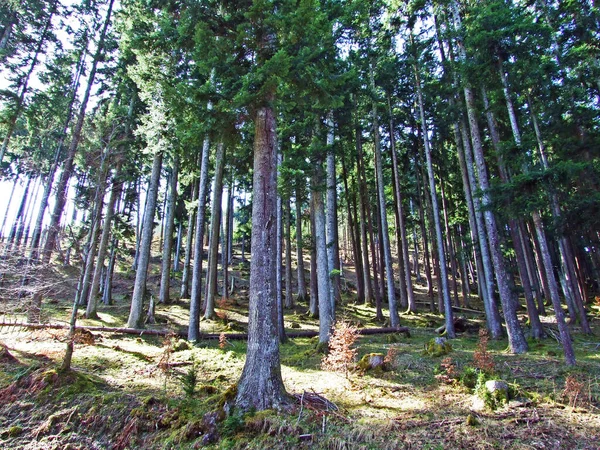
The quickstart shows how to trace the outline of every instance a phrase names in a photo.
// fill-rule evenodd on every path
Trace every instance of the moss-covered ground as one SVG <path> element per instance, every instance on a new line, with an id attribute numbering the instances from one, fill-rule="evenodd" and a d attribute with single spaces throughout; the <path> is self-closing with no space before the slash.
<path id="1" fill-rule="evenodd" d="M 123 449 L 214 448 L 265 449 L 269 448 L 378 449 L 458 449 L 530 448 L 541 449 L 599 449 L 600 441 L 600 305 L 590 305 L 594 336 L 584 336 L 576 325 L 572 326 L 578 366 L 569 369 L 563 364 L 560 344 L 553 338 L 530 342 L 530 351 L 524 355 L 510 355 L 506 340 L 488 342 L 486 356 L 493 366 L 489 377 L 509 382 L 511 399 L 494 410 L 485 407 L 474 393 L 481 348 L 478 327 L 484 325 L 479 314 L 463 313 L 471 328 L 451 342 L 448 354 L 437 356 L 425 350 L 443 321 L 442 315 L 429 312 L 401 315 L 402 324 L 410 328 L 410 337 L 398 334 L 359 337 L 356 343 L 358 361 L 364 354 L 381 353 L 387 356 L 384 370 L 339 372 L 323 371 L 315 339 L 291 339 L 281 346 L 282 376 L 293 406 L 285 411 L 266 411 L 227 416 L 218 408 L 241 374 L 246 351 L 245 341 L 204 341 L 192 346 L 170 337 L 93 332 L 82 336 L 76 344 L 71 373 L 57 373 L 65 349 L 65 330 L 29 330 L 17 327 L 0 327 L 0 341 L 6 348 L 0 355 L 0 448 L 53 449 Z M 232 298 L 219 304 L 217 320 L 202 322 L 202 331 L 219 333 L 246 329 L 247 294 L 242 280 L 248 276 L 239 270 L 240 283 Z M 131 274 L 121 273 L 118 279 L 114 306 L 100 306 L 98 321 L 79 319 L 79 325 L 119 327 L 127 320 Z M 176 330 L 187 325 L 188 301 L 182 300 L 157 307 L 157 324 L 152 328 Z M 363 327 L 377 327 L 374 308 L 355 304 L 349 291 L 337 315 Z M 316 329 L 319 322 L 306 316 L 306 303 L 284 312 L 287 330 Z M 68 320 L 71 300 L 67 295 L 44 302 L 43 316 L 55 323 Z M 17 303 L 4 302 L 4 312 L 13 320 L 23 320 Z M 556 328 L 549 317 L 544 326 L 549 330 Z M 326 399 L 331 403 L 309 402 L 309 398 Z M 421 291 L 418 299 L 428 301 Z"/>

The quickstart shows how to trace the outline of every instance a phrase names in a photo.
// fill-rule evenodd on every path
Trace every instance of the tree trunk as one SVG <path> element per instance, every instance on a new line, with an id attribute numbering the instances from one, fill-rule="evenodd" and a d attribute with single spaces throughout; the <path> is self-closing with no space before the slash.
<path id="1" fill-rule="evenodd" d="M 397 221 L 397 228 L 399 232 L 397 232 L 399 242 L 398 249 L 398 256 L 400 272 L 399 279 L 405 281 L 400 283 L 400 287 L 405 289 L 406 294 L 400 297 L 406 299 L 406 304 L 402 302 L 409 312 L 416 312 L 416 306 L 413 289 L 409 261 L 409 254 L 407 233 L 404 215 L 402 192 L 400 187 L 399 170 L 396 151 L 395 138 L 395 128 L 393 118 L 391 103 L 391 97 L 388 92 L 387 96 L 390 121 L 390 152 L 392 157 L 393 187 L 396 207 L 395 210 Z M 418 272 L 418 266 L 414 269 Z"/>
<path id="2" fill-rule="evenodd" d="M 58 0 L 54 0 L 45 23 L 33 57 L 30 64 L 27 72 L 24 78 L 20 83 L 20 93 L 16 103 L 16 107 L 12 116 L 8 124 L 7 130 L 0 149 L 0 163 L 2 163 L 4 157 L 17 123 L 17 121 L 23 109 L 24 100 L 27 93 L 29 82 L 36 66 L 38 61 L 38 58 L 44 47 L 48 33 L 52 24 L 52 19 L 56 11 Z"/>
<path id="3" fill-rule="evenodd" d="M 194 262 L 192 274 L 192 288 L 190 302 L 190 314 L 188 336 L 188 340 L 194 342 L 199 339 L 200 331 L 201 296 L 202 268 L 203 248 L 205 213 L 208 182 L 208 168 L 210 145 L 209 137 L 207 135 L 204 139 L 200 167 L 200 176 L 198 184 L 198 206 L 196 214 L 196 220 L 194 244 Z"/>
<path id="4" fill-rule="evenodd" d="M 169 303 L 170 297 L 171 257 L 172 252 L 173 234 L 175 209 L 177 198 L 177 189 L 179 170 L 179 158 L 177 154 L 173 158 L 173 163 L 171 171 L 171 178 L 170 187 L 167 204 L 167 208 L 165 222 L 165 228 L 162 255 L 161 274 L 159 300 L 158 302 L 164 304 Z"/>
<path id="5" fill-rule="evenodd" d="M 106 305 L 113 305 L 112 294 L 112 289 L 114 270 L 116 260 L 118 244 L 117 240 L 113 238 L 111 246 L 111 251 L 107 267 L 106 272 L 104 283 L 102 291 L 102 302 Z"/>
<path id="6" fill-rule="evenodd" d="M 286 393 L 281 374 L 277 325 L 277 311 L 275 289 L 276 211 L 276 200 L 277 186 L 276 182 L 277 164 L 276 126 L 273 111 L 270 106 L 263 106 L 257 110 L 255 122 L 254 163 L 253 179 L 252 244 L 252 254 L 250 282 L 248 344 L 245 365 L 239 382 L 235 404 L 241 411 L 272 409 L 280 409 L 286 402 Z"/>
<path id="7" fill-rule="evenodd" d="M 327 253 L 328 267 L 332 292 L 332 311 L 335 311 L 335 303 L 340 301 L 340 275 L 334 271 L 339 269 L 339 246 L 337 216 L 337 184 L 335 167 L 334 134 L 333 112 L 329 111 L 326 119 L 327 133 L 327 141 L 326 171 L 327 175 L 326 208 L 326 231 Z"/>
<path id="8" fill-rule="evenodd" d="M 218 258 L 219 238 L 222 210 L 223 177 L 224 169 L 225 152 L 223 143 L 219 142 L 217 146 L 215 161 L 214 189 L 213 192 L 211 214 L 211 225 L 208 256 L 207 282 L 204 317 L 206 319 L 212 319 L 216 316 L 215 311 L 215 297 L 217 293 Z"/>
<path id="9" fill-rule="evenodd" d="M 371 269 L 369 261 L 368 251 L 367 224 L 368 219 L 366 212 L 367 196 L 365 182 L 362 167 L 362 133 L 358 125 L 355 130 L 357 157 L 358 184 L 359 188 L 359 204 L 360 228 L 362 251 L 365 294 L 366 301 L 370 304 L 374 303 L 374 297 L 371 279 Z"/>
<path id="10" fill-rule="evenodd" d="M 86 309 L 86 318 L 97 318 L 97 311 L 98 295 L 100 288 L 102 272 L 104 268 L 104 263 L 107 251 L 117 199 L 120 197 L 122 189 L 122 182 L 120 179 L 120 168 L 118 168 L 114 176 L 110 196 L 108 201 L 104 223 L 102 230 L 102 234 L 99 246 L 96 265 L 93 277 Z"/>
<path id="11" fill-rule="evenodd" d="M 414 66 L 415 79 L 419 109 L 425 153 L 433 217 L 437 245 L 440 273 L 440 286 L 442 291 L 445 319 L 446 335 L 450 338 L 455 338 L 454 324 L 452 308 L 449 292 L 446 258 L 445 256 L 437 195 L 436 191 L 431 152 L 425 115 L 419 74 L 417 68 Z"/>
<path id="12" fill-rule="evenodd" d="M 291 244 L 291 206 L 289 198 L 285 203 L 284 218 L 285 250 L 285 308 L 293 308 L 294 304 L 292 290 L 292 270 L 291 263 L 292 265 Z"/>
<path id="13" fill-rule="evenodd" d="M 185 260 L 183 265 L 181 287 L 180 294 L 180 298 L 189 298 L 189 279 L 191 262 L 192 246 L 194 234 L 195 213 L 197 208 L 197 204 L 188 214 L 188 219 L 186 235 Z M 192 204 L 196 201 L 198 183 L 193 182 L 192 195 Z"/>
<path id="14" fill-rule="evenodd" d="M 332 295 L 328 266 L 327 251 L 326 232 L 325 207 L 323 199 L 322 187 L 324 181 L 323 170 L 321 161 L 316 161 L 314 171 L 312 182 L 311 191 L 312 208 L 314 212 L 314 222 L 315 226 L 314 231 L 316 254 L 318 298 L 319 322 L 319 344 L 324 344 L 328 343 L 330 334 L 334 320 L 334 312 L 332 307 L 333 303 L 331 299 Z"/>
<path id="15" fill-rule="evenodd" d="M 277 326 L 279 338 L 281 343 L 286 341 L 285 333 L 283 303 L 283 288 L 282 273 L 283 265 L 282 260 L 283 228 L 283 215 L 281 194 L 278 189 L 276 200 L 276 263 L 276 293 L 277 315 Z M 280 175 L 280 169 L 282 162 L 282 154 L 278 149 L 277 156 L 277 179 Z"/>
<path id="16" fill-rule="evenodd" d="M 66 201 L 68 186 L 73 170 L 73 164 L 80 140 L 86 113 L 87 106 L 95 78 L 98 63 L 101 59 L 104 51 L 104 44 L 107 31 L 110 22 L 114 0 L 109 0 L 108 7 L 104 23 L 94 56 L 88 77 L 86 90 L 81 102 L 76 124 L 73 129 L 73 137 L 63 164 L 62 172 L 56 188 L 56 198 L 54 208 L 51 217 L 46 240 L 44 247 L 42 262 L 48 263 L 56 246 L 60 222 Z"/>
<path id="17" fill-rule="evenodd" d="M 297 302 L 303 302 L 307 300 L 306 282 L 303 255 L 302 217 L 302 209 L 300 191 L 300 187 L 296 187 L 296 194 L 295 202 L 296 212 L 296 237 L 297 259 Z"/>
<path id="18" fill-rule="evenodd" d="M 317 265 L 317 256 L 316 247 L 315 230 L 314 209 L 312 205 L 312 196 L 311 194 L 310 203 L 310 230 L 311 234 L 310 255 L 310 287 L 309 310 L 309 316 L 313 318 L 317 318 L 319 313 L 318 310 L 318 288 Z"/>
<path id="19" fill-rule="evenodd" d="M 364 267 L 363 269 L 362 261 L 360 235 L 360 229 L 359 225 L 355 223 L 356 211 L 356 198 L 354 193 L 351 195 L 348 184 L 348 175 L 344 158 L 342 158 L 342 165 L 344 186 L 346 194 L 347 205 L 348 225 L 352 246 L 356 278 L 357 297 L 356 299 L 357 303 L 362 304 L 365 302 Z"/>
<path id="20" fill-rule="evenodd" d="M 127 327 L 132 328 L 143 328 L 143 304 L 146 291 L 146 284 L 148 268 L 150 261 L 152 240 L 154 232 L 154 219 L 160 181 L 160 177 L 162 166 L 163 155 L 161 150 L 154 155 L 151 177 L 148 188 L 145 214 L 136 274 L 129 317 L 127 323 Z"/>

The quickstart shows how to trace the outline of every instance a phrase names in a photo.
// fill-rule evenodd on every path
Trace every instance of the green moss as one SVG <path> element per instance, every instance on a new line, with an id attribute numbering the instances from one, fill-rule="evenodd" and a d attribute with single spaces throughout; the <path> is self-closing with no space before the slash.
<path id="1" fill-rule="evenodd" d="M 442 342 L 436 341 L 436 337 L 427 342 L 424 349 L 423 354 L 427 356 L 431 356 L 436 357 L 443 356 L 448 354 L 452 351 L 452 347 L 450 343 L 446 340 Z"/>
<path id="2" fill-rule="evenodd" d="M 223 408 L 226 404 L 231 404 L 235 399 L 237 395 L 238 387 L 237 383 L 234 383 L 222 394 L 220 399 L 218 403 L 219 408 Z"/>
<path id="3" fill-rule="evenodd" d="M 21 426 L 15 425 L 13 426 L 12 426 L 7 430 L 3 434 L 10 438 L 18 436 L 23 432 L 23 428 Z"/>
<path id="4" fill-rule="evenodd" d="M 371 370 L 377 373 L 384 371 L 384 364 L 379 365 L 373 368 L 371 363 L 372 359 L 379 358 L 383 359 L 386 357 L 382 353 L 378 353 L 374 352 L 375 353 L 369 353 L 363 356 L 358 363 L 356 367 L 359 371 L 364 372 Z"/>

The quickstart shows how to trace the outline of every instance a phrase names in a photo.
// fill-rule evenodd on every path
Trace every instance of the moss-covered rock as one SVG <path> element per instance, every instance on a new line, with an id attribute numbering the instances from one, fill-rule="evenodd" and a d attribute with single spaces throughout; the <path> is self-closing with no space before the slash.
<path id="1" fill-rule="evenodd" d="M 443 356 L 448 354 L 452 351 L 452 347 L 450 343 L 444 338 L 438 338 L 440 337 L 429 340 L 425 345 L 423 354 L 427 356 L 432 356 L 436 357 Z"/>
<path id="2" fill-rule="evenodd" d="M 363 356 L 357 365 L 357 369 L 363 372 L 371 370 L 377 370 L 381 371 L 385 369 L 385 356 L 381 353 L 370 353 Z"/>

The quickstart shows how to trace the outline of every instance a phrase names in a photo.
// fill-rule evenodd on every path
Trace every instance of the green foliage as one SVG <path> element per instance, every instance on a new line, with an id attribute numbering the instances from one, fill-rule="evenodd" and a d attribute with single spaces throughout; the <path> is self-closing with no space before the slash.
<path id="1" fill-rule="evenodd" d="M 183 390 L 187 397 L 193 397 L 196 391 L 196 387 L 198 380 L 198 368 L 194 361 L 190 367 L 187 370 L 181 377 L 181 381 Z"/>
<path id="2" fill-rule="evenodd" d="M 462 385 L 469 389 L 475 389 L 477 385 L 479 377 L 478 370 L 470 366 L 466 366 L 463 371 L 460 377 L 460 381 Z"/>

